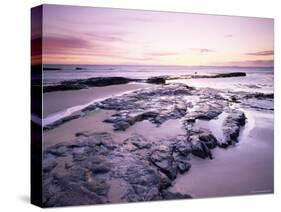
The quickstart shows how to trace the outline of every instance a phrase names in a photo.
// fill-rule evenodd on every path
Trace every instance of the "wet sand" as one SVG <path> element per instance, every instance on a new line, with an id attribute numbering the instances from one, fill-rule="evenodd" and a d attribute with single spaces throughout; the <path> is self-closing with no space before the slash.
<path id="1" fill-rule="evenodd" d="M 170 190 L 174 192 L 179 192 L 191 194 L 195 198 L 227 196 L 266 193 L 273 193 L 273 160 L 274 156 L 273 133 L 273 113 L 260 112 L 247 110 L 244 111 L 247 117 L 247 122 L 244 129 L 242 129 L 239 139 L 239 143 L 235 146 L 227 149 L 226 150 L 217 148 L 213 150 L 214 160 L 205 160 L 195 157 L 191 159 L 192 166 L 189 172 L 183 175 L 178 176 Z M 221 121 L 219 119 L 216 121 L 214 120 L 208 124 L 203 121 L 198 124 L 204 127 L 211 126 L 212 130 L 215 135 L 219 135 L 216 123 L 221 125 Z"/>
<path id="2" fill-rule="evenodd" d="M 102 87 L 94 87 L 87 89 L 78 90 L 64 91 L 60 91 L 44 93 L 43 96 L 44 101 L 43 102 L 43 116 L 44 118 L 51 114 L 59 112 L 68 108 L 80 105 L 86 104 L 94 100 L 120 94 L 124 92 L 131 91 L 138 89 L 148 87 L 153 85 L 145 83 L 130 83 L 128 84 L 118 85 L 114 85 Z"/>

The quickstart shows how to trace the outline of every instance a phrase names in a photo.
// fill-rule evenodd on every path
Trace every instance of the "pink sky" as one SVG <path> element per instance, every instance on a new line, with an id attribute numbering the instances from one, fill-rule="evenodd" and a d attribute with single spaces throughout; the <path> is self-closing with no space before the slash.
<path id="1" fill-rule="evenodd" d="M 48 64 L 132 64 L 155 65 L 202 65 L 259 66 L 273 66 L 274 44 L 274 19 L 208 15 L 181 13 L 154 12 L 148 11 L 98 8 L 88 7 L 44 5 L 43 20 L 43 63 Z"/>

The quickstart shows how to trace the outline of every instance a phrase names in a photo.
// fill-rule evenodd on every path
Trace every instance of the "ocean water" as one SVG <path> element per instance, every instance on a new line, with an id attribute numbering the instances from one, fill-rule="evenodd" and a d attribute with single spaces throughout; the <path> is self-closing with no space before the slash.
<path id="1" fill-rule="evenodd" d="M 152 76 L 171 75 L 198 74 L 210 74 L 221 73 L 240 72 L 244 72 L 248 75 L 245 77 L 225 78 L 203 79 L 195 79 L 173 80 L 169 81 L 170 83 L 175 82 L 179 82 L 196 87 L 208 87 L 220 89 L 230 89 L 240 91 L 249 91 L 271 93 L 273 92 L 273 75 L 274 71 L 272 67 L 267 68 L 257 67 L 253 68 L 245 67 L 197 67 L 175 66 L 154 66 L 132 65 L 44 65 L 45 68 L 57 68 L 61 70 L 43 70 L 43 81 L 44 85 L 55 84 L 65 80 L 80 79 L 84 79 L 92 77 L 102 77 L 119 76 L 138 79 L 145 79 Z"/>

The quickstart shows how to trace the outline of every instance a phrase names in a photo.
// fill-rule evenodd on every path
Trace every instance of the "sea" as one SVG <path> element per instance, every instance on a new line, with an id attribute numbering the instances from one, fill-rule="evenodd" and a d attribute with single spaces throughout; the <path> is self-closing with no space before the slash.
<path id="1" fill-rule="evenodd" d="M 137 79 L 146 79 L 153 76 L 171 75 L 172 76 L 188 74 L 211 74 L 237 72 L 245 72 L 247 76 L 245 77 L 222 78 L 194 79 L 184 79 L 172 80 L 168 82 L 177 82 L 184 83 L 190 86 L 199 87 L 208 87 L 218 89 L 229 89 L 239 91 L 248 91 L 268 93 L 273 93 L 274 85 L 274 67 L 225 67 L 203 66 L 159 66 L 137 65 L 56 65 L 52 65 L 44 65 L 43 78 L 43 85 L 49 85 L 56 84 L 62 81 L 77 79 L 85 79 L 93 77 L 107 77 L 118 76 Z"/>

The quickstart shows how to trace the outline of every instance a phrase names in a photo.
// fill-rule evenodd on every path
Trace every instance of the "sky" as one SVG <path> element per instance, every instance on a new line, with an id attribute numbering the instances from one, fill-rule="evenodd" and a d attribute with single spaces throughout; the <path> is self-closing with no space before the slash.
<path id="1" fill-rule="evenodd" d="M 227 16 L 191 14 L 187 13 L 157 12 L 149 11 L 69 6 L 44 5 L 43 10 L 43 64 L 111 64 L 157 65 L 215 66 L 273 66 L 274 46 L 274 27 L 273 19 Z"/>

